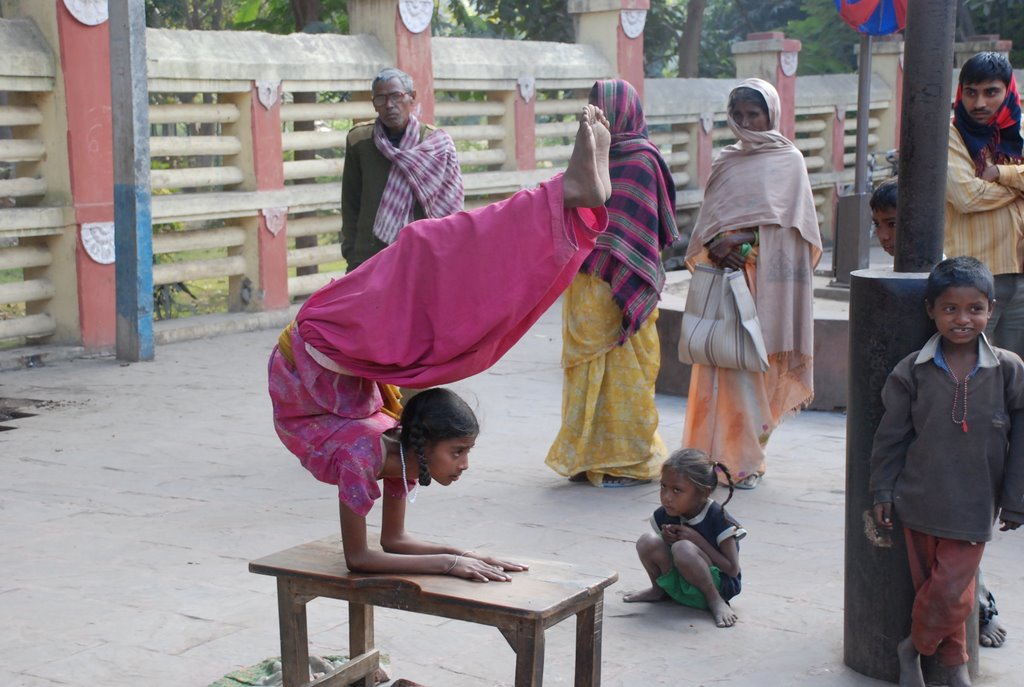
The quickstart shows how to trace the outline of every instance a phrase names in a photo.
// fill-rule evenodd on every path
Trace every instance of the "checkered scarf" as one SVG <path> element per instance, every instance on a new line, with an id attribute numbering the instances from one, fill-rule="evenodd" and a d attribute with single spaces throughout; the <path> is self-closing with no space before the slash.
<path id="1" fill-rule="evenodd" d="M 393 243 L 400 229 L 411 221 L 414 201 L 418 201 L 429 218 L 439 218 L 463 210 L 464 188 L 454 143 L 448 134 L 439 128 L 420 142 L 420 123 L 414 116 L 410 116 L 408 124 L 397 148 L 389 141 L 385 127 L 379 119 L 375 123 L 373 138 L 377 148 L 392 165 L 373 227 L 373 234 L 387 244 Z"/>

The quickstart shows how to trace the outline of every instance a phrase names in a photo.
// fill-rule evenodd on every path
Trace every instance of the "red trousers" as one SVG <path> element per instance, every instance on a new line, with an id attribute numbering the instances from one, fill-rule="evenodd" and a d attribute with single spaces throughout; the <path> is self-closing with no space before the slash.
<path id="1" fill-rule="evenodd" d="M 916 650 L 922 655 L 938 655 L 940 662 L 947 667 L 963 664 L 968 661 L 965 622 L 973 614 L 975 599 L 975 580 L 985 547 L 983 542 L 976 543 L 939 537 L 904 528 L 910 570 L 916 593 L 912 609 L 911 638 Z"/>

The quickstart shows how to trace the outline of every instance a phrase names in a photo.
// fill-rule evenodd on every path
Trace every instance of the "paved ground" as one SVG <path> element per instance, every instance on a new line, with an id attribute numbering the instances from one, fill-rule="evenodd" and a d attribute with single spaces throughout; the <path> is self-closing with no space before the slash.
<path id="1" fill-rule="evenodd" d="M 110 358 L 71 361 L 0 373 L 0 398 L 33 399 L 22 408 L 36 415 L 4 423 L 13 430 L 0 432 L 0 570 L 0 684 L 27 687 L 66 685 L 204 686 L 228 672 L 278 654 L 274 581 L 247 573 L 248 560 L 337 531 L 334 490 L 313 480 L 279 444 L 271 428 L 263 365 L 277 333 L 269 330 L 159 346 L 156 362 L 122 365 Z M 655 485 L 603 491 L 561 480 L 542 463 L 559 424 L 561 382 L 557 306 L 494 369 L 455 386 L 477 406 L 483 427 L 469 475 L 452 488 L 430 487 L 411 508 L 411 530 L 434 538 L 514 557 L 558 559 L 618 570 L 621 581 L 609 588 L 605 605 L 603 684 L 612 687 L 725 685 L 879 686 L 842 663 L 845 418 L 839 414 L 807 412 L 786 422 L 772 439 L 769 476 L 758 490 L 739 494 L 729 508 L 751 532 L 741 548 L 745 591 L 733 602 L 741 620 L 732 630 L 715 629 L 708 615 L 673 605 L 625 605 L 621 594 L 647 582 L 632 548 L 658 498 Z M 378 639 L 392 676 L 413 678 L 433 687 L 511 685 L 514 659 L 502 637 L 491 628 L 383 610 L 377 614 Z M 1024 666 L 1023 548 L 1020 534 L 998 534 L 986 557 L 986 572 L 1012 633 L 1005 648 L 983 650 L 981 685 L 1017 685 Z M 343 603 L 319 600 L 309 605 L 313 653 L 343 653 L 347 635 Z M 565 622 L 548 633 L 545 685 L 571 685 L 573 625 Z M 671 446 L 680 440 L 685 401 L 659 396 L 662 435 Z"/>

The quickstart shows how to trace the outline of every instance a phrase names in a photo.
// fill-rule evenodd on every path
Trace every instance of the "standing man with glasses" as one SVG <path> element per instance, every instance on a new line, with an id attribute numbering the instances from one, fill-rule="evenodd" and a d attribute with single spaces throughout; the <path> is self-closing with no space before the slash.
<path id="1" fill-rule="evenodd" d="M 378 116 L 374 121 L 356 125 L 348 133 L 342 184 L 342 252 L 349 272 L 395 241 L 401 228 L 413 220 L 442 217 L 462 210 L 464 198 L 463 183 L 454 144 L 450 136 L 442 130 L 419 121 L 413 112 L 416 108 L 416 93 L 411 76 L 395 68 L 385 68 L 372 80 L 372 102 Z"/>

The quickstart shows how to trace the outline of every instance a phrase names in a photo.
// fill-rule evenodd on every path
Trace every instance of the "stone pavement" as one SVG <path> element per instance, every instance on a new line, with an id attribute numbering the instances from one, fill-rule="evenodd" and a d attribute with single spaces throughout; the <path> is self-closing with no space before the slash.
<path id="1" fill-rule="evenodd" d="M 0 373 L 0 398 L 23 399 L 22 410 L 36 415 L 3 423 L 11 431 L 0 431 L 0 570 L 0 684 L 33 687 L 64 685 L 203 687 L 229 672 L 279 654 L 274 580 L 247 573 L 248 560 L 337 531 L 335 490 L 312 479 L 275 439 L 265 387 L 265 361 L 278 332 L 269 330 L 159 346 L 155 362 L 125 365 L 109 357 L 53 362 L 41 367 Z M 756 491 L 738 493 L 729 508 L 751 533 L 741 547 L 745 591 L 733 602 L 741 621 L 732 629 L 716 629 L 707 614 L 670 604 L 626 605 L 621 595 L 647 583 L 632 546 L 657 502 L 657 486 L 602 490 L 566 482 L 542 464 L 559 424 L 561 378 L 559 306 L 554 307 L 494 369 L 453 386 L 477 407 L 483 429 L 467 477 L 450 488 L 428 487 L 410 509 L 409 528 L 416 534 L 519 559 L 552 558 L 619 571 L 620 581 L 607 590 L 604 621 L 603 684 L 610 687 L 722 685 L 856 687 L 885 684 L 857 675 L 842 663 L 845 418 L 841 414 L 806 412 L 785 422 L 771 442 L 768 477 Z M 491 628 L 382 609 L 377 611 L 377 636 L 391 676 L 411 678 L 434 687 L 510 685 L 515 661 L 502 636 Z M 1019 685 L 1024 661 L 1023 535 L 998 533 L 986 556 L 985 570 L 1011 634 L 1004 648 L 982 650 L 980 686 Z M 343 653 L 348 639 L 343 603 L 317 599 L 309 607 L 313 654 Z M 545 685 L 572 684 L 574 624 L 566 621 L 548 632 Z M 662 436 L 673 447 L 680 439 L 685 400 L 658 396 Z"/>

